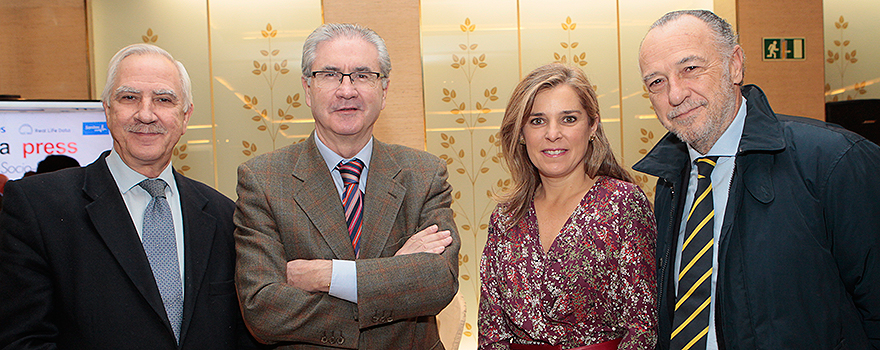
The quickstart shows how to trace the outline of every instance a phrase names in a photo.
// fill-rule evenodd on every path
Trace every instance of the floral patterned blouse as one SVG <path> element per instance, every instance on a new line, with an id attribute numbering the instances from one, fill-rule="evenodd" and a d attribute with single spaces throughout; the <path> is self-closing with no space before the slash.
<path id="1" fill-rule="evenodd" d="M 520 222 L 510 223 L 511 217 L 503 213 L 501 204 L 496 208 L 490 220 L 487 243 L 482 256 L 480 274 L 482 282 L 479 310 L 479 349 L 507 349 L 510 343 L 562 345 L 565 349 L 603 342 L 622 337 L 619 349 L 653 349 L 656 341 L 655 260 L 656 223 L 650 204 L 642 191 L 634 184 L 607 177 L 599 177 L 593 187 L 587 192 L 546 253 L 541 246 L 533 203 L 526 217 Z"/>

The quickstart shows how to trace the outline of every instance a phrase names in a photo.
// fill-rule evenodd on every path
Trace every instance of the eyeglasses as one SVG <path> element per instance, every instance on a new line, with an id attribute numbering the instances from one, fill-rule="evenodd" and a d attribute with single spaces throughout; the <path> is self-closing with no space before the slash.
<path id="1" fill-rule="evenodd" d="M 344 79 L 347 75 L 355 88 L 375 88 L 381 77 L 381 73 L 365 71 L 361 72 L 343 73 L 335 71 L 314 71 L 311 74 L 314 79 L 315 83 L 319 88 L 330 89 L 337 89 L 342 83 Z"/>

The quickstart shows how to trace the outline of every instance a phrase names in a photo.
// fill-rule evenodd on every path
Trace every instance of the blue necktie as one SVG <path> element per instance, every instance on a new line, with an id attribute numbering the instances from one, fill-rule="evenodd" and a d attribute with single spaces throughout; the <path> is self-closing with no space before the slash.
<path id="1" fill-rule="evenodd" d="M 147 179 L 138 184 L 153 197 L 149 203 L 144 213 L 143 234 L 142 242 L 161 296 L 167 316 L 170 322 L 175 338 L 179 341 L 183 304 L 183 293 L 179 267 L 173 220 L 170 207 L 165 197 L 165 189 L 168 185 L 161 179 L 153 180 Z"/>

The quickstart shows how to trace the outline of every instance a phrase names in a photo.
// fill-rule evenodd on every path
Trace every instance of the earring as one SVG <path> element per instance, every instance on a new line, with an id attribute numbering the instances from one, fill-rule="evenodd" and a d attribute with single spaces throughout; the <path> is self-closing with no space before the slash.
<path id="1" fill-rule="evenodd" d="M 524 139 L 525 138 L 521 137 L 519 139 L 519 144 L 524 145 L 526 144 Z"/>
<path id="2" fill-rule="evenodd" d="M 595 139 L 595 135 L 591 135 L 589 142 L 592 143 Z"/>

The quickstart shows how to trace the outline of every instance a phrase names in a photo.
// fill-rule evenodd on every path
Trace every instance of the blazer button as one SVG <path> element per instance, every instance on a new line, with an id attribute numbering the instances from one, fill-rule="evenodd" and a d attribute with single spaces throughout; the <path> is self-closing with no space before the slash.
<path id="1" fill-rule="evenodd" d="M 341 345 L 343 344 L 345 339 L 343 338 L 345 337 L 339 337 L 338 339 L 338 343 L 336 344 Z"/>
<path id="2" fill-rule="evenodd" d="M 324 336 L 321 338 L 321 342 L 326 344 L 327 342 L 328 344 L 328 340 L 326 336 Z"/>
<path id="3" fill-rule="evenodd" d="M 380 318 L 377 316 L 373 316 L 372 319 L 373 322 L 375 323 L 380 322 Z"/>

